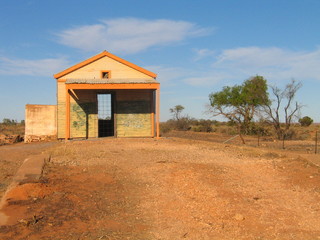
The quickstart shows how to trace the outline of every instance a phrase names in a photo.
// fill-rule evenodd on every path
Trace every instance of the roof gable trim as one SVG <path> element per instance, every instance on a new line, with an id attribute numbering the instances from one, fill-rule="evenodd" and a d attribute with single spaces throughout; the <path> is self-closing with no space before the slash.
<path id="1" fill-rule="evenodd" d="M 132 68 L 145 74 L 154 78 L 158 77 L 156 76 L 158 75 L 154 73 L 147 70 L 132 63 L 125 60 L 110 53 L 106 51 L 103 51 L 103 52 L 75 65 L 61 72 L 54 75 L 54 78 L 58 79 L 59 78 L 78 69 L 87 65 L 99 59 L 104 57 L 108 57 Z"/>

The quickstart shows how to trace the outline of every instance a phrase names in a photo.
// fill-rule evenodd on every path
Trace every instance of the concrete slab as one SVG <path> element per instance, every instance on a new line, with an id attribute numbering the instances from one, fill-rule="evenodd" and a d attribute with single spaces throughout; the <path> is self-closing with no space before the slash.
<path id="1" fill-rule="evenodd" d="M 35 181 L 39 180 L 42 174 L 42 173 L 46 158 L 48 158 L 48 157 L 42 154 L 34 156 L 33 156 L 26 159 L 18 170 L 14 178 L 13 177 L 13 181 L 19 184 L 19 183 Z"/>
<path id="2" fill-rule="evenodd" d="M 7 190 L 3 196 L 0 202 L 0 226 L 7 225 L 9 225 L 9 221 L 11 223 L 15 222 L 10 215 L 5 209 L 8 205 L 10 193 L 14 188 L 25 183 L 36 182 L 40 179 L 46 161 L 50 159 L 50 156 L 46 154 L 40 154 L 38 155 L 32 156 L 24 160 L 23 164 L 21 165 L 13 179 L 12 183 L 9 186 Z"/>

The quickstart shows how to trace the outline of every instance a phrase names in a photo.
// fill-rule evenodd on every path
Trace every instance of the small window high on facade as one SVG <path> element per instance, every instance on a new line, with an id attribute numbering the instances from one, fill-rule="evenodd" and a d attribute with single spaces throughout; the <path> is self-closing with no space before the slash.
<path id="1" fill-rule="evenodd" d="M 101 78 L 104 79 L 110 79 L 110 71 L 102 71 L 101 74 Z"/>

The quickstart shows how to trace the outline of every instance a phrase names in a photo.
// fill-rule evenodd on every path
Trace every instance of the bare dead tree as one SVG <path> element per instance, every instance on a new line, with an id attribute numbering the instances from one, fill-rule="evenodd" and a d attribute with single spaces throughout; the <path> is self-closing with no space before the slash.
<path id="1" fill-rule="evenodd" d="M 294 119 L 298 117 L 299 112 L 303 105 L 294 100 L 297 92 L 302 86 L 301 82 L 297 82 L 293 79 L 283 90 L 275 86 L 270 86 L 273 95 L 274 95 L 275 99 L 267 104 L 265 104 L 263 109 L 266 116 L 268 122 L 272 124 L 274 128 L 277 135 L 278 139 L 283 139 L 286 135 L 291 126 Z M 281 123 L 281 111 L 283 110 L 284 117 L 284 124 Z"/>

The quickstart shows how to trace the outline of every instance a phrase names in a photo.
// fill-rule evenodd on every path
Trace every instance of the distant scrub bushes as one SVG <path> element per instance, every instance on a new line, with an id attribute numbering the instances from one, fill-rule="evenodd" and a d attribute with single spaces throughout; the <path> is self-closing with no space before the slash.
<path id="1" fill-rule="evenodd" d="M 234 135 L 239 134 L 234 123 L 230 121 L 226 122 L 220 122 L 215 120 L 211 120 L 201 119 L 200 120 L 188 117 L 184 117 L 178 120 L 171 119 L 167 121 L 160 124 L 160 134 L 163 135 L 173 130 L 180 131 L 206 132 L 211 133 L 213 132 L 230 135 Z M 298 123 L 293 125 L 291 129 L 286 132 L 285 136 L 284 136 L 286 140 L 304 140 L 311 139 L 315 131 L 320 130 L 320 125 L 312 125 L 308 128 L 302 127 L 300 126 L 307 126 L 300 123 Z M 277 137 L 272 126 L 266 122 L 252 122 L 246 132 L 244 132 L 244 135 L 260 136 Z"/>
<path id="2" fill-rule="evenodd" d="M 0 121 L 0 134 L 7 135 L 24 135 L 25 125 L 25 123 L 23 119 L 21 122 L 19 122 L 16 120 L 6 118 L 5 117 L 1 123 Z"/>

